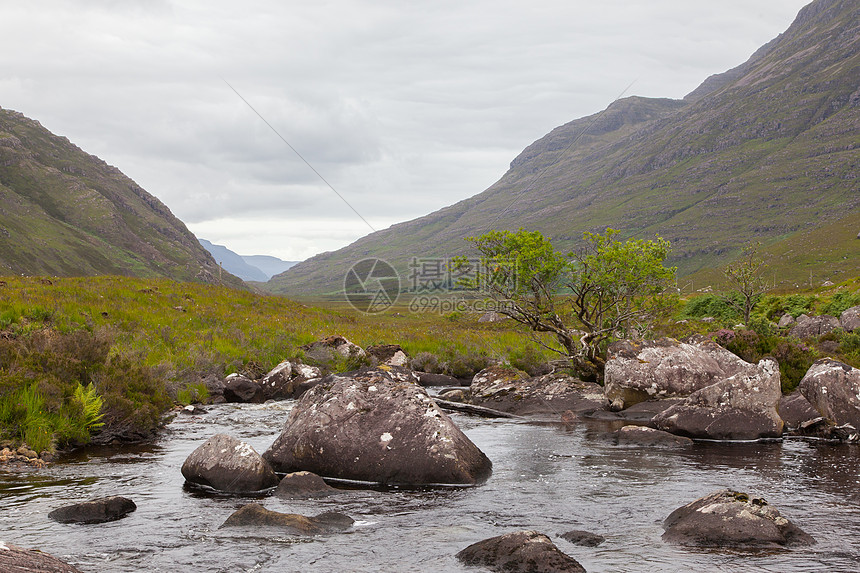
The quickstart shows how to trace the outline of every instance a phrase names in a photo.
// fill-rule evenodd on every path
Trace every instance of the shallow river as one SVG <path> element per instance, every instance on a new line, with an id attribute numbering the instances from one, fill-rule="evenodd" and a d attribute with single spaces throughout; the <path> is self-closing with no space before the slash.
<path id="1" fill-rule="evenodd" d="M 571 427 L 474 418 L 454 413 L 453 418 L 494 463 L 493 476 L 480 487 L 422 490 L 349 490 L 325 499 L 304 501 L 207 495 L 185 488 L 180 468 L 187 455 L 209 437 L 222 431 L 248 442 L 262 453 L 276 437 L 292 403 L 211 406 L 205 416 L 177 416 L 161 439 L 152 445 L 80 452 L 38 472 L 0 472 L 0 541 L 48 552 L 88 572 L 394 571 L 478 571 L 458 564 L 455 552 L 478 540 L 525 528 L 547 533 L 562 550 L 576 558 L 589 572 L 754 571 L 791 572 L 860 572 L 860 448 L 793 441 L 765 444 L 729 444 L 699 443 L 687 451 L 618 447 L 606 438 L 613 427 L 604 422 L 583 422 Z M 812 548 L 752 553 L 684 549 L 662 543 L 661 521 L 678 507 L 725 486 L 763 497 L 819 541 Z M 358 522 L 350 532 L 309 538 L 218 528 L 234 510 L 251 500 L 277 511 L 313 515 L 326 511 L 343 511 Z M 46 515 L 58 506 L 107 495 L 122 495 L 134 500 L 139 509 L 120 521 L 97 525 L 71 525 L 52 522 Z M 574 546 L 557 535 L 575 528 L 605 535 L 606 542 L 595 548 Z"/>

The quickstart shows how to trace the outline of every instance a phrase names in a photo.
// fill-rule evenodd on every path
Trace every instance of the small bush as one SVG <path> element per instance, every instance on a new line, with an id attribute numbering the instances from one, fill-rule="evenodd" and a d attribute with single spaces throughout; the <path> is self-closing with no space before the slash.
<path id="1" fill-rule="evenodd" d="M 198 403 L 205 403 L 209 396 L 209 391 L 205 384 L 201 382 L 202 383 L 189 384 L 177 392 L 177 401 L 183 405 L 188 405 Z"/>
<path id="2" fill-rule="evenodd" d="M 439 366 L 439 358 L 433 353 L 424 351 L 417 354 L 410 360 L 410 366 L 413 370 L 435 374 L 442 374 L 441 370 Z"/>
<path id="3" fill-rule="evenodd" d="M 681 312 L 682 318 L 696 318 L 713 317 L 723 322 L 738 320 L 741 316 L 737 309 L 727 302 L 724 297 L 718 295 L 708 294 L 695 297 L 687 301 Z M 739 297 L 736 303 L 741 304 Z"/>
<path id="4" fill-rule="evenodd" d="M 843 311 L 854 306 L 860 305 L 860 292 L 852 293 L 841 291 L 834 294 L 828 302 L 821 307 L 821 314 L 824 314 L 838 317 Z"/>
<path id="5" fill-rule="evenodd" d="M 522 371 L 526 372 L 531 376 L 537 376 L 548 373 L 550 370 L 547 359 L 539 349 L 533 345 L 526 345 L 522 347 L 509 350 L 508 355 L 508 360 L 511 366 Z"/>

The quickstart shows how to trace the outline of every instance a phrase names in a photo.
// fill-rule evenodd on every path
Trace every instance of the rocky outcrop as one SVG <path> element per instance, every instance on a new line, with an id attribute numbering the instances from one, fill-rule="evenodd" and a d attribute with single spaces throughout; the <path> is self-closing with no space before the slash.
<path id="1" fill-rule="evenodd" d="M 819 417 L 820 413 L 816 410 L 799 390 L 798 390 L 789 395 L 781 397 L 778 409 L 778 413 L 783 420 L 787 429 L 795 429 L 806 423 Z"/>
<path id="2" fill-rule="evenodd" d="M 310 472 L 303 471 L 288 474 L 282 479 L 275 490 L 274 495 L 281 498 L 288 499 L 302 499 L 324 497 L 337 493 L 339 490 L 330 486 L 319 476 Z"/>
<path id="3" fill-rule="evenodd" d="M 223 395 L 224 399 L 228 402 L 237 403 L 261 403 L 265 401 L 266 397 L 264 392 L 259 383 L 241 374 L 233 373 L 226 377 L 224 382 Z"/>
<path id="4" fill-rule="evenodd" d="M 591 412 L 606 408 L 607 404 L 601 387 L 563 374 L 552 374 L 531 378 L 519 371 L 498 366 L 493 366 L 479 372 L 474 376 L 471 387 L 471 404 L 518 415 L 550 414 L 557 415 L 569 410 L 575 413 Z"/>
<path id="5" fill-rule="evenodd" d="M 748 548 L 771 548 L 800 545 L 810 545 L 816 543 L 814 539 L 781 515 L 779 511 L 761 498 L 751 498 L 746 494 L 728 490 L 721 490 L 708 495 L 672 512 L 663 524 L 665 531 L 661 539 L 669 543 L 690 546 Z"/>
<path id="6" fill-rule="evenodd" d="M 318 367 L 306 365 L 298 361 L 291 361 L 287 360 L 280 363 L 267 374 L 259 383 L 265 399 L 281 400 L 297 398 L 309 389 L 324 376 L 322 372 Z"/>
<path id="7" fill-rule="evenodd" d="M 860 331 L 860 306 L 854 306 L 842 312 L 840 316 L 840 324 L 842 329 L 847 332 Z"/>
<path id="8" fill-rule="evenodd" d="M 795 324 L 795 318 L 790 314 L 783 314 L 780 318 L 777 324 L 778 328 L 786 328 L 791 326 Z"/>
<path id="9" fill-rule="evenodd" d="M 286 514 L 265 509 L 262 505 L 254 503 L 243 506 L 228 517 L 220 528 L 239 527 L 268 527 L 277 528 L 280 534 L 299 535 L 315 535 L 339 532 L 349 529 L 354 524 L 354 520 L 344 514 L 333 512 L 327 512 L 311 517 L 295 514 Z"/>
<path id="10" fill-rule="evenodd" d="M 390 366 L 396 366 L 403 367 L 408 366 L 409 358 L 400 345 L 375 345 L 367 347 L 366 352 L 375 360 L 377 364 L 384 364 Z"/>
<path id="11" fill-rule="evenodd" d="M 354 359 L 362 359 L 367 357 L 365 350 L 343 337 L 336 335 L 302 346 L 301 348 L 307 361 L 311 363 L 326 367 L 332 367 L 345 360 Z"/>
<path id="12" fill-rule="evenodd" d="M 860 430 L 860 370 L 838 361 L 827 358 L 816 361 L 810 368 L 800 383 L 799 389 L 802 394 L 823 417 L 836 425 L 849 424 Z"/>
<path id="13" fill-rule="evenodd" d="M 644 426 L 627 425 L 612 433 L 618 445 L 623 445 L 641 447 L 658 447 L 685 448 L 693 445 L 693 440 L 682 436 L 678 436 L 664 431 Z"/>
<path id="14" fill-rule="evenodd" d="M 619 410 L 647 400 L 689 396 L 694 392 L 740 372 L 751 365 L 710 340 L 701 340 L 694 343 L 688 343 L 669 338 L 662 338 L 652 341 L 634 342 L 625 340 L 614 343 L 608 348 L 605 372 L 605 394 L 613 410 Z"/>
<path id="15" fill-rule="evenodd" d="M 418 377 L 418 382 L 421 386 L 428 387 L 454 387 L 462 385 L 459 379 L 443 374 L 416 372 L 416 376 Z"/>
<path id="16" fill-rule="evenodd" d="M 62 523 L 78 523 L 87 524 L 102 523 L 120 519 L 137 509 L 133 500 L 119 496 L 111 496 L 96 499 L 55 509 L 48 514 L 49 519 Z"/>
<path id="17" fill-rule="evenodd" d="M 781 390 L 778 364 L 773 359 L 765 358 L 757 366 L 694 392 L 685 400 L 663 411 L 652 419 L 658 429 L 694 438 L 721 440 L 750 440 L 778 437 L 782 435 L 784 424 L 777 411 L 781 395 Z"/>
<path id="18" fill-rule="evenodd" d="M 809 317 L 805 314 L 798 317 L 795 323 L 789 331 L 789 335 L 802 339 L 809 338 L 814 338 L 828 333 L 840 327 L 840 319 L 827 315 Z"/>
<path id="19" fill-rule="evenodd" d="M 460 551 L 456 556 L 463 564 L 474 566 L 482 566 L 494 571 L 508 573 L 529 573 L 533 572 L 550 573 L 585 573 L 585 569 L 573 558 L 559 550 L 547 536 L 538 532 L 526 530 L 507 534 L 487 539 L 471 545 Z"/>
<path id="20" fill-rule="evenodd" d="M 80 570 L 52 556 L 37 550 L 26 549 L 11 545 L 6 546 L 0 543 L 0 570 L 4 573 L 82 573 Z"/>
<path id="21" fill-rule="evenodd" d="M 193 451 L 186 459 L 181 468 L 182 474 L 188 482 L 195 485 L 209 487 L 222 492 L 241 493 L 262 491 L 277 486 L 279 481 L 269 464 L 249 445 L 225 434 L 217 434 Z"/>
<path id="22" fill-rule="evenodd" d="M 282 432 L 263 456 L 278 472 L 310 471 L 328 478 L 337 478 L 389 484 L 475 484 L 484 481 L 491 473 L 492 463 L 457 427 L 419 385 L 394 380 L 391 372 L 369 368 L 347 377 L 334 376 L 323 381 L 303 396 L 292 410 Z"/>

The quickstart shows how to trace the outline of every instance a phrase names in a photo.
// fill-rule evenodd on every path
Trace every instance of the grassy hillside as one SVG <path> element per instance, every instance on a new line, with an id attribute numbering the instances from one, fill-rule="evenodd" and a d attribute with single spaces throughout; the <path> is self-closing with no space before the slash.
<path id="1" fill-rule="evenodd" d="M 463 239 L 492 229 L 537 229 L 561 248 L 575 246 L 585 231 L 600 231 L 608 226 L 622 230 L 623 235 L 647 239 L 658 233 L 674 245 L 670 261 L 683 277 L 727 264 L 749 241 L 759 241 L 776 253 L 784 253 L 803 243 L 807 248 L 774 260 L 775 272 L 793 274 L 798 266 L 822 280 L 832 274 L 832 261 L 815 253 L 833 244 L 825 228 L 856 223 L 860 207 L 860 94 L 856 78 L 860 77 L 860 53 L 855 46 L 860 29 L 860 3 L 846 0 L 817 0 L 802 10 L 790 28 L 740 67 L 710 79 L 683 101 L 630 98 L 613 103 L 603 114 L 574 121 L 556 129 L 527 148 L 512 162 L 510 170 L 494 185 L 478 195 L 424 217 L 372 234 L 338 251 L 315 256 L 269 281 L 270 290 L 281 293 L 335 293 L 348 266 L 368 255 L 384 259 L 406 274 L 410 257 L 446 257 L 469 252 Z M 840 253 L 851 258 L 851 250 Z"/>
<path id="2" fill-rule="evenodd" d="M 87 276 L 103 274 L 149 277 L 160 277 L 214 283 L 219 279 L 218 266 L 193 235 L 159 200 L 141 188 L 117 169 L 84 152 L 64 138 L 52 134 L 38 123 L 14 111 L 0 109 L 0 273 L 13 274 L 63 276 Z M 242 281 L 222 272 L 222 281 L 236 287 L 242 286 Z"/>

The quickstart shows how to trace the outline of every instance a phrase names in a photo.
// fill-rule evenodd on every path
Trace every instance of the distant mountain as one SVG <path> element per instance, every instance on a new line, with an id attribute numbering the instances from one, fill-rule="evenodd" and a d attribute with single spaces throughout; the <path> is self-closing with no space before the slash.
<path id="1" fill-rule="evenodd" d="M 771 256 L 771 270 L 782 283 L 798 282 L 814 275 L 820 280 L 845 278 L 858 275 L 860 216 L 860 3 L 856 0 L 816 0 L 802 9 L 788 30 L 756 52 L 745 64 L 709 78 L 682 101 L 633 97 L 616 101 L 603 112 L 562 125 L 526 148 L 498 182 L 480 194 L 420 218 L 373 233 L 338 251 L 317 255 L 274 277 L 267 285 L 273 292 L 293 294 L 339 292 L 346 269 L 363 258 L 376 257 L 390 262 L 405 276 L 412 257 L 440 257 L 473 253 L 464 239 L 493 229 L 536 229 L 551 237 L 558 249 L 576 247 L 584 231 L 600 231 L 609 226 L 620 229 L 625 237 L 652 238 L 657 232 L 672 243 L 671 264 L 678 265 L 680 276 L 704 276 L 733 259 L 745 244 L 760 241 Z"/>
<path id="2" fill-rule="evenodd" d="M 183 223 L 160 201 L 112 166 L 80 149 L 65 138 L 54 135 L 37 122 L 17 112 L 0 108 L 0 274 L 65 276 L 120 275 L 143 277 L 165 277 L 177 280 L 217 283 L 219 279 L 218 266 Z M 222 274 L 223 284 L 245 288 L 241 280 L 229 274 Z"/>
<path id="3" fill-rule="evenodd" d="M 214 258 L 228 272 L 246 281 L 267 282 L 271 277 L 288 269 L 297 263 L 292 261 L 284 261 L 276 257 L 264 255 L 256 255 L 246 256 L 240 255 L 222 245 L 216 245 L 205 239 L 199 239 L 200 243 Z"/>

